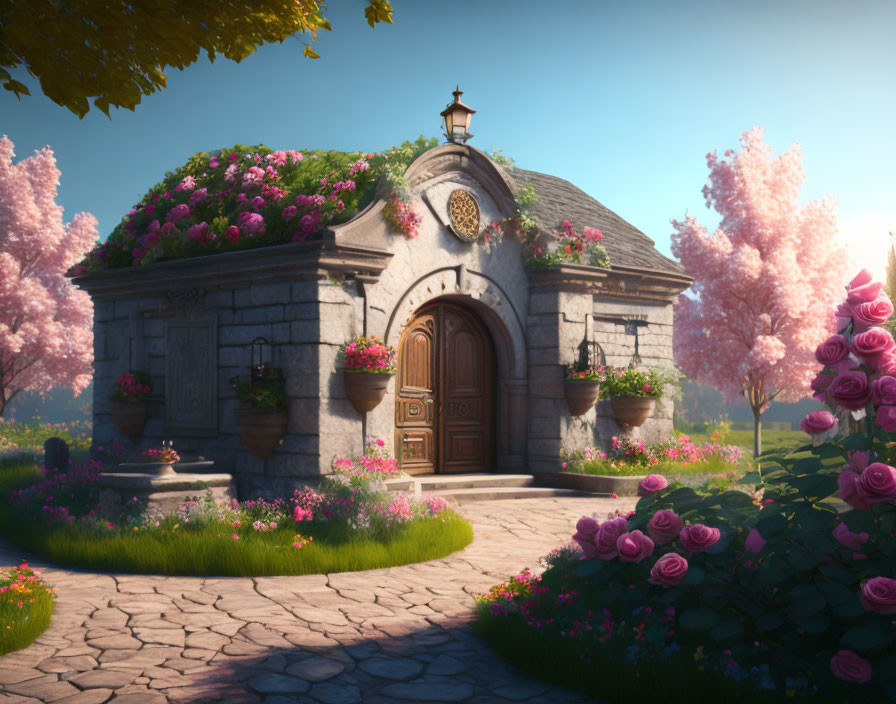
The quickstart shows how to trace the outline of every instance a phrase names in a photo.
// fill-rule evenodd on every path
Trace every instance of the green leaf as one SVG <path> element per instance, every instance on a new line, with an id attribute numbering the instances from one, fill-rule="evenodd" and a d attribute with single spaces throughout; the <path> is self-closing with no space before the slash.
<path id="1" fill-rule="evenodd" d="M 843 635 L 840 642 L 842 647 L 859 651 L 868 651 L 876 649 L 891 642 L 895 638 L 892 632 L 886 632 L 879 622 L 871 625 L 855 627 L 847 631 Z"/>
<path id="2" fill-rule="evenodd" d="M 713 640 L 720 641 L 726 641 L 738 639 L 743 636 L 744 632 L 743 624 L 739 618 L 729 618 L 711 629 L 710 636 Z"/>
<path id="3" fill-rule="evenodd" d="M 833 613 L 838 619 L 845 620 L 849 620 L 859 618 L 867 613 L 861 605 L 859 600 L 856 596 L 853 600 L 847 601 L 833 607 Z"/>
<path id="4" fill-rule="evenodd" d="M 756 623 L 757 627 L 764 631 L 769 631 L 777 629 L 784 623 L 782 618 L 775 611 L 769 611 L 756 619 Z"/>
<path id="5" fill-rule="evenodd" d="M 740 482 L 743 484 L 754 485 L 759 484 L 762 480 L 760 473 L 756 471 L 752 471 L 747 473 L 741 478 Z"/>
<path id="6" fill-rule="evenodd" d="M 579 562 L 576 567 L 576 574 L 583 577 L 588 576 L 592 576 L 602 569 L 603 562 L 597 558 L 592 558 Z"/>
<path id="7" fill-rule="evenodd" d="M 830 618 L 824 614 L 815 614 L 813 615 L 799 618 L 795 620 L 798 625 L 803 628 L 806 633 L 814 635 L 825 632 L 830 626 Z"/>
<path id="8" fill-rule="evenodd" d="M 763 539 L 767 541 L 785 529 L 788 525 L 787 519 L 781 513 L 776 513 L 762 518 L 757 523 L 757 529 Z"/>
<path id="9" fill-rule="evenodd" d="M 691 608 L 684 611 L 679 618 L 679 624 L 682 628 L 694 630 L 704 630 L 713 628 L 718 623 L 719 619 L 718 614 L 714 611 L 707 608 Z"/>
<path id="10" fill-rule="evenodd" d="M 813 584 L 797 584 L 791 591 L 790 598 L 791 608 L 796 615 L 808 616 L 820 611 L 827 606 L 827 601 Z"/>
<path id="11" fill-rule="evenodd" d="M 813 554 L 798 546 L 793 546 L 787 556 L 787 561 L 794 567 L 799 570 L 808 570 L 815 566 L 816 560 Z"/>
<path id="12" fill-rule="evenodd" d="M 702 568 L 690 566 L 688 570 L 680 582 L 681 585 L 694 586 L 701 583 L 705 577 L 705 572 Z"/>
<path id="13" fill-rule="evenodd" d="M 817 581 L 816 585 L 820 593 L 831 606 L 838 606 L 849 602 L 856 599 L 856 590 L 849 587 L 838 581 L 825 581 Z"/>
<path id="14" fill-rule="evenodd" d="M 320 58 L 320 55 L 311 48 L 311 46 L 306 45 L 303 50 L 304 57 L 315 59 Z"/>

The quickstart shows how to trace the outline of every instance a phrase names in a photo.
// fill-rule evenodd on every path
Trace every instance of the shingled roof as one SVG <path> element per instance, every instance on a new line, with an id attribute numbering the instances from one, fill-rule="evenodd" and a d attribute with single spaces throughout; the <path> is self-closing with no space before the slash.
<path id="1" fill-rule="evenodd" d="M 537 195 L 537 200 L 530 208 L 529 213 L 539 226 L 548 231 L 557 231 L 563 221 L 568 220 L 580 231 L 585 227 L 596 228 L 605 236 L 603 242 L 610 255 L 611 265 L 680 274 L 685 273 L 680 264 L 664 256 L 654 248 L 654 241 L 642 232 L 570 182 L 557 177 L 513 167 L 506 171 L 516 182 L 531 184 Z"/>

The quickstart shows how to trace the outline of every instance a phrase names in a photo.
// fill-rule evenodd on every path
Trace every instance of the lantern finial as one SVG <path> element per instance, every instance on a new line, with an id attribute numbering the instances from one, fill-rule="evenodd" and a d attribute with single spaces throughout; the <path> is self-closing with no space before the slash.
<path id="1" fill-rule="evenodd" d="M 458 82 L 456 89 L 453 93 L 454 98 L 454 102 L 449 104 L 440 114 L 444 119 L 445 125 L 445 135 L 450 142 L 463 144 L 474 135 L 468 132 L 472 114 L 477 112 L 460 101 L 460 97 L 464 92 L 460 90 Z"/>

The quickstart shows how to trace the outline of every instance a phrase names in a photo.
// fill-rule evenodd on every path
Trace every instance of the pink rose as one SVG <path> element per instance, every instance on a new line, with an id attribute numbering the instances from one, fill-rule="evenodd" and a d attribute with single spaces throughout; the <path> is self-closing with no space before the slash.
<path id="1" fill-rule="evenodd" d="M 838 477 L 839 490 L 838 491 L 838 497 L 853 508 L 866 511 L 870 510 L 868 505 L 857 493 L 856 486 L 859 476 L 857 473 L 846 467 Z"/>
<path id="2" fill-rule="evenodd" d="M 648 533 L 657 544 L 664 544 L 670 542 L 679 536 L 683 524 L 681 518 L 670 509 L 656 511 L 648 523 L 646 528 Z"/>
<path id="3" fill-rule="evenodd" d="M 225 230 L 224 235 L 225 238 L 232 243 L 234 243 L 238 241 L 240 237 L 240 232 L 239 228 L 235 225 L 231 225 Z"/>
<path id="4" fill-rule="evenodd" d="M 810 387 L 813 392 L 813 396 L 816 400 L 825 401 L 825 393 L 835 377 L 831 374 L 825 373 L 822 371 L 816 376 L 810 384 Z"/>
<path id="5" fill-rule="evenodd" d="M 846 303 L 854 308 L 863 303 L 872 302 L 880 296 L 883 288 L 883 283 L 878 281 L 869 281 L 869 282 L 859 286 L 850 289 L 847 294 Z"/>
<path id="6" fill-rule="evenodd" d="M 626 519 L 622 517 L 618 517 L 601 524 L 595 542 L 598 557 L 603 560 L 613 560 L 618 554 L 617 543 L 619 536 L 628 531 L 628 523 Z"/>
<path id="7" fill-rule="evenodd" d="M 184 218 L 190 215 L 190 209 L 188 205 L 184 204 L 179 204 L 169 211 L 166 217 L 166 222 L 171 223 L 175 223 Z"/>
<path id="8" fill-rule="evenodd" d="M 865 267 L 847 284 L 847 289 L 848 291 L 863 285 L 870 283 L 873 279 L 873 273 Z"/>
<path id="9" fill-rule="evenodd" d="M 873 611 L 882 614 L 896 614 L 896 580 L 884 577 L 876 577 L 866 581 L 861 585 L 860 600 L 864 608 L 869 611 Z"/>
<path id="10" fill-rule="evenodd" d="M 874 380 L 871 385 L 872 393 L 872 401 L 875 406 L 888 405 L 896 405 L 896 379 L 892 376 L 883 376 Z"/>
<path id="11" fill-rule="evenodd" d="M 869 538 L 868 532 L 854 533 L 849 530 L 845 523 L 839 523 L 836 528 L 832 531 L 833 536 L 843 545 L 848 548 L 854 550 L 858 550 Z"/>
<path id="12" fill-rule="evenodd" d="M 702 524 L 695 524 L 684 527 L 680 534 L 681 545 L 687 550 L 691 552 L 700 552 L 705 550 L 715 544 L 720 540 L 721 534 L 719 528 L 712 528 Z"/>
<path id="13" fill-rule="evenodd" d="M 838 419 L 828 411 L 817 411 L 807 414 L 799 423 L 800 428 L 808 434 L 812 435 L 824 433 L 838 424 Z"/>
<path id="14" fill-rule="evenodd" d="M 867 504 L 879 503 L 896 499 L 896 469 L 883 463 L 876 462 L 868 465 L 855 482 L 856 494 Z"/>
<path id="15" fill-rule="evenodd" d="M 849 453 L 849 459 L 848 466 L 855 473 L 859 474 L 870 464 L 870 450 L 864 451 L 853 451 Z"/>
<path id="16" fill-rule="evenodd" d="M 640 562 L 644 559 L 652 554 L 654 549 L 654 542 L 639 530 L 635 530 L 620 535 L 617 540 L 617 550 L 619 555 L 620 561 Z"/>
<path id="17" fill-rule="evenodd" d="M 849 650 L 840 650 L 830 661 L 831 670 L 835 677 L 848 682 L 863 683 L 867 682 L 872 678 L 873 672 L 870 663 L 862 658 L 854 652 Z"/>
<path id="18" fill-rule="evenodd" d="M 638 489 L 638 496 L 644 496 L 656 492 L 668 487 L 668 481 L 663 475 L 655 474 L 648 474 L 640 483 Z"/>
<path id="19" fill-rule="evenodd" d="M 678 584 L 685 575 L 688 569 L 688 562 L 684 557 L 674 552 L 670 552 L 665 554 L 659 558 L 652 568 L 650 574 L 650 581 L 653 583 L 668 586 L 674 586 Z"/>
<path id="20" fill-rule="evenodd" d="M 865 374 L 860 371 L 847 371 L 834 378 L 828 389 L 828 393 L 835 402 L 841 406 L 850 410 L 858 410 L 864 408 L 871 398 L 871 388 Z"/>
<path id="21" fill-rule="evenodd" d="M 880 406 L 875 413 L 875 424 L 882 428 L 885 432 L 896 432 L 896 407 L 892 406 Z"/>
<path id="22" fill-rule="evenodd" d="M 870 302 L 861 303 L 853 307 L 854 332 L 859 332 L 867 330 L 872 327 L 881 325 L 890 319 L 894 312 L 894 307 L 889 297 L 884 294 Z"/>
<path id="23" fill-rule="evenodd" d="M 875 369 L 893 352 L 896 344 L 888 330 L 876 327 L 854 335 L 851 340 L 852 351 L 868 366 Z"/>
<path id="24" fill-rule="evenodd" d="M 849 349 L 846 339 L 843 335 L 836 334 L 832 336 L 818 346 L 815 353 L 816 359 L 823 365 L 827 366 L 843 360 L 849 355 Z"/>
<path id="25" fill-rule="evenodd" d="M 597 549 L 595 543 L 595 538 L 599 530 L 599 523 L 591 517 L 584 516 L 578 520 L 576 527 L 576 532 L 572 537 L 574 541 L 580 545 L 586 558 L 591 559 L 597 555 Z"/>
<path id="26" fill-rule="evenodd" d="M 767 542 L 761 536 L 757 529 L 753 528 L 745 540 L 745 545 L 746 549 L 754 553 L 759 553 Z"/>
<path id="27" fill-rule="evenodd" d="M 896 376 L 896 349 L 894 351 L 884 356 L 878 363 L 877 372 L 883 375 Z"/>
<path id="28" fill-rule="evenodd" d="M 836 322 L 836 328 L 838 332 L 844 331 L 852 321 L 852 307 L 844 301 L 838 307 L 835 312 Z"/>

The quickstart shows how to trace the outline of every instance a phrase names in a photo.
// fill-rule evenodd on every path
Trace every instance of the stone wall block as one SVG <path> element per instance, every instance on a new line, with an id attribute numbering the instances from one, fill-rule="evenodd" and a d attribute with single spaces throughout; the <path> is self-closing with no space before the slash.
<path id="1" fill-rule="evenodd" d="M 304 374 L 291 374 L 286 377 L 285 387 L 287 396 L 291 398 L 314 398 L 315 400 L 319 398 L 319 377 L 318 373 L 306 373 Z"/>
<path id="2" fill-rule="evenodd" d="M 293 282 L 291 285 L 291 294 L 290 298 L 292 302 L 313 302 L 317 301 L 317 296 L 318 282 L 311 280 L 305 281 Z"/>
<path id="3" fill-rule="evenodd" d="M 102 301 L 100 302 L 94 302 L 94 323 L 111 321 L 115 315 L 115 301 Z"/>
<path id="4" fill-rule="evenodd" d="M 253 324 L 283 322 L 284 318 L 284 306 L 281 304 L 270 305 L 241 309 L 235 312 L 234 322 L 237 324 Z"/>
<path id="5" fill-rule="evenodd" d="M 266 305 L 280 303 L 287 303 L 291 301 L 291 282 L 278 282 L 265 284 L 255 284 L 247 288 L 237 289 L 234 293 L 234 306 L 238 309 L 254 306 Z"/>
<path id="6" fill-rule="evenodd" d="M 251 363 L 251 348 L 247 345 L 241 345 L 237 346 L 219 346 L 218 351 L 218 367 L 236 368 L 234 374 L 248 374 Z"/>
<path id="7" fill-rule="evenodd" d="M 287 433 L 293 434 L 314 435 L 320 431 L 319 418 L 320 400 L 316 398 L 289 398 L 287 402 L 288 406 L 288 418 Z"/>
<path id="8" fill-rule="evenodd" d="M 535 326 L 528 326 L 526 332 L 529 349 L 545 348 L 556 349 L 558 345 L 558 331 L 556 326 L 539 325 Z"/>
<path id="9" fill-rule="evenodd" d="M 234 302 L 234 291 L 229 289 L 221 289 L 207 292 L 204 299 L 204 303 L 206 310 L 233 308 Z"/>
<path id="10" fill-rule="evenodd" d="M 561 450 L 561 442 L 560 438 L 538 438 L 530 437 L 528 443 L 528 448 L 530 455 L 546 457 L 559 457 Z"/>
<path id="11" fill-rule="evenodd" d="M 529 315 L 546 314 L 557 314 L 560 310 L 559 294 L 555 292 L 546 291 L 548 292 L 534 292 L 529 295 Z"/>
<path id="12" fill-rule="evenodd" d="M 218 335 L 218 346 L 237 345 L 248 347 L 256 337 L 262 336 L 272 342 L 273 332 L 273 325 L 226 325 L 219 328 Z"/>
<path id="13" fill-rule="evenodd" d="M 339 345 L 361 334 L 363 320 L 356 316 L 352 305 L 321 303 L 320 310 L 319 338 L 321 343 Z"/>
<path id="14" fill-rule="evenodd" d="M 154 317 L 143 316 L 142 327 L 144 336 L 165 338 L 166 323 L 172 318 Z"/>
<path id="15" fill-rule="evenodd" d="M 284 318 L 291 321 L 306 320 L 319 320 L 319 304 L 316 302 L 308 303 L 292 303 L 284 305 Z"/>
<path id="16" fill-rule="evenodd" d="M 350 303 L 356 296 L 355 285 L 334 285 L 324 282 L 318 287 L 318 300 L 323 303 L 330 303 L 345 304 Z"/>
<path id="17" fill-rule="evenodd" d="M 299 344 L 303 344 L 315 343 L 319 340 L 320 334 L 320 321 L 316 320 L 300 320 L 289 323 L 291 330 L 290 339 L 292 343 Z"/>
<path id="18" fill-rule="evenodd" d="M 321 475 L 316 454 L 278 452 L 269 459 L 267 477 L 272 478 L 295 478 L 299 480 L 306 479 L 311 480 L 318 479 Z M 305 485 L 305 481 L 297 481 L 276 482 L 272 485 L 279 487 L 277 491 L 279 496 L 288 496 L 296 489 Z"/>
<path id="19" fill-rule="evenodd" d="M 529 381 L 530 397 L 535 398 L 539 397 L 546 398 L 563 398 L 563 386 L 564 370 L 562 366 L 558 365 L 529 365 Z"/>

